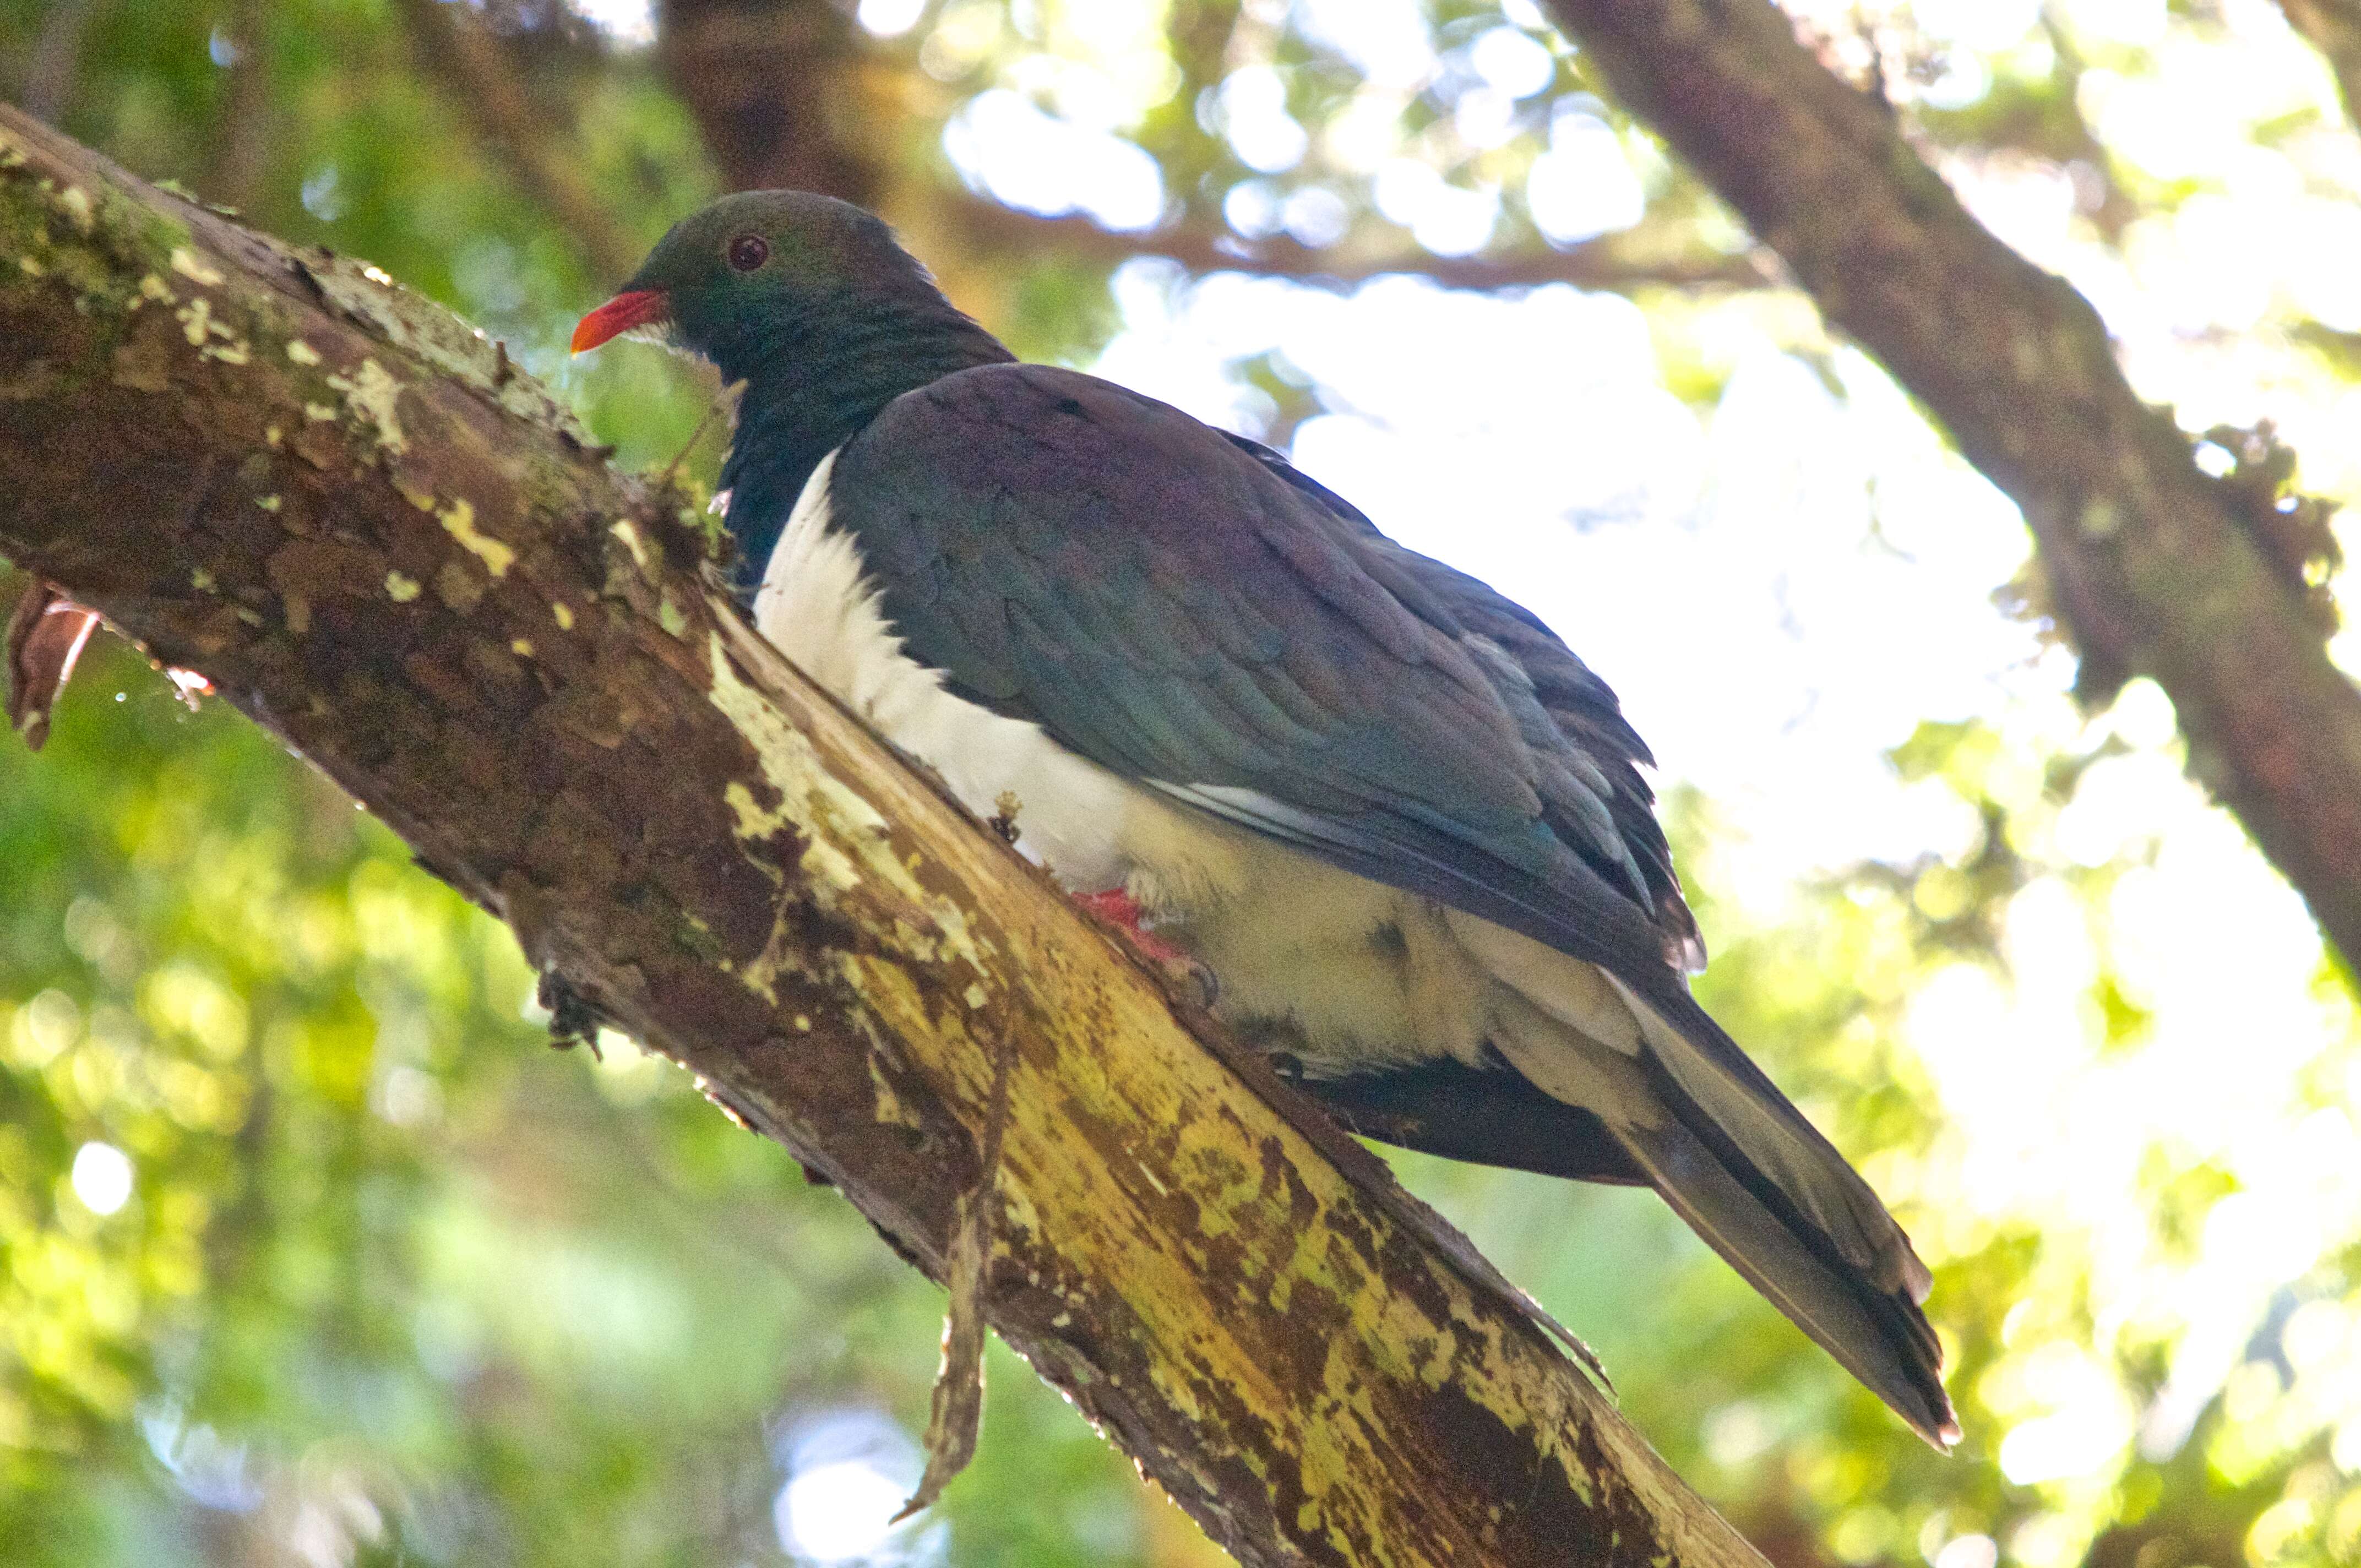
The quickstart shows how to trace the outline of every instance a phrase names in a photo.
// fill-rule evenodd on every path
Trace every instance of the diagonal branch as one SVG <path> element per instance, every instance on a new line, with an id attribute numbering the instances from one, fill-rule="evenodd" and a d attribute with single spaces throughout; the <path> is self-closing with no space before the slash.
<path id="1" fill-rule="evenodd" d="M 657 58 L 669 84 L 696 120 L 727 190 L 782 188 L 815 191 L 874 208 L 879 206 L 892 143 L 887 129 L 897 126 L 907 106 L 883 103 L 859 79 L 860 43 L 850 7 L 824 0 L 659 0 Z"/>
<path id="2" fill-rule="evenodd" d="M 2349 119 L 2361 128 L 2361 0 L 2278 0 L 2290 24 L 2324 57 L 2335 78 Z"/>
<path id="3" fill-rule="evenodd" d="M 473 7 L 445 0 L 394 0 L 423 59 L 519 185 L 574 239 L 598 276 L 619 280 L 635 269 L 646 247 L 614 217 L 572 156 L 557 145 L 545 115 L 529 101 L 497 37 L 487 28 Z"/>
<path id="4" fill-rule="evenodd" d="M 813 189 L 877 208 L 888 182 L 883 145 L 862 116 L 877 121 L 895 115 L 860 78 L 860 40 L 848 10 L 821 0 L 665 0 L 658 54 L 674 92 L 690 112 L 728 189 Z M 1760 249 L 1741 255 L 1648 256 L 1628 236 L 1514 256 L 1445 258 L 1421 250 L 1369 253 L 1341 247 L 1312 248 L 1283 235 L 1246 246 L 1187 223 L 1137 235 L 1104 229 L 1085 217 L 1046 217 L 1012 209 L 977 196 L 950 192 L 930 201 L 928 220 L 942 222 L 949 239 L 988 264 L 1051 255 L 1104 266 L 1144 256 L 1178 260 L 1192 273 L 1227 271 L 1347 284 L 1390 272 L 1424 276 L 1452 289 L 1495 290 L 1563 282 L 1595 290 L 1759 288 L 1777 281 L 1774 259 Z"/>
<path id="5" fill-rule="evenodd" d="M 1038 256 L 1046 251 L 1080 260 L 1111 264 L 1139 257 L 1159 257 L 1179 262 L 1193 274 L 1222 271 L 1348 284 L 1389 273 L 1420 275 L 1448 288 L 1481 291 L 1531 287 L 1563 281 L 1587 290 L 1625 292 L 1653 287 L 1689 290 L 1763 288 L 1778 282 L 1777 263 L 1766 251 L 1656 258 L 1640 255 L 1625 237 L 1594 240 L 1562 251 L 1536 250 L 1526 254 L 1455 258 L 1424 253 L 1368 253 L 1307 246 L 1286 236 L 1235 246 L 1194 227 L 1174 226 L 1137 234 L 1103 229 L 1086 217 L 1041 217 L 969 196 L 950 203 L 950 224 L 970 247 L 983 256 Z"/>
<path id="6" fill-rule="evenodd" d="M 979 1290 L 990 1321 L 1233 1553 L 1250 1565 L 1380 1562 L 1750 1568 L 1761 1561 L 1669 1473 L 1471 1248 L 1395 1188 L 1382 1167 L 1196 1021 L 1193 1039 L 1159 988 L 1035 872 L 796 674 L 707 584 L 697 522 L 675 497 L 608 470 L 562 410 L 455 318 L 354 262 L 290 249 L 159 192 L 0 105 L 0 551 L 214 685 L 368 805 L 437 872 L 512 925 L 528 957 L 567 993 L 697 1071 L 717 1098 L 840 1188 L 907 1260 L 942 1278 L 962 1195 L 980 1181 L 995 1064 L 1009 1070 L 992 1244 Z"/>
<path id="7" fill-rule="evenodd" d="M 2175 701 L 2192 771 L 2235 811 L 2265 853 L 2300 892 L 2350 970 L 2361 974 L 2361 693 L 2329 660 L 2312 592 L 2332 559 L 2316 506 L 2281 510 L 2273 485 L 2208 477 L 2168 411 L 2144 405 L 2118 368 L 2103 322 L 2069 284 L 2026 261 L 1981 225 L 1909 147 L 1882 106 L 1831 74 L 1797 43 L 1787 17 L 1766 0 L 1545 0 L 1620 102 L 1663 137 L 1777 250 L 1831 321 L 1861 341 L 1947 428 L 1966 456 L 2017 502 L 2032 530 L 2058 615 L 2082 654 L 2085 695 L 2106 696 L 2127 674 L 2151 675 Z M 2313 532 L 2289 539 L 2289 519 Z"/>

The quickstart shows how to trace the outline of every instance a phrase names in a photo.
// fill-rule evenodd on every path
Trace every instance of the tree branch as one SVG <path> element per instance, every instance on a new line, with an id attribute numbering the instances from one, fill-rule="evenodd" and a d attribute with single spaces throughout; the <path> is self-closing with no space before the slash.
<path id="1" fill-rule="evenodd" d="M 218 688 L 373 808 L 434 871 L 512 925 L 529 959 L 602 1014 L 697 1072 L 718 1099 L 839 1186 L 906 1259 L 941 1278 L 962 1192 L 977 1183 L 995 1062 L 1011 1075 L 983 1306 L 994 1326 L 1245 1563 L 1429 1563 L 1731 1568 L 1761 1562 L 1646 1449 L 1473 1250 L 1394 1186 L 1375 1159 L 1284 1092 L 1254 1058 L 1201 1048 L 1157 987 L 1034 872 L 795 674 L 707 584 L 700 532 L 676 498 L 606 469 L 562 409 L 453 317 L 353 262 L 290 249 L 145 186 L 15 112 L 0 106 L 0 550 Z"/>
<path id="2" fill-rule="evenodd" d="M 38 119 L 55 124 L 70 106 L 80 72 L 82 36 L 97 7 L 95 0 L 60 0 L 49 8 L 27 60 L 21 87 L 23 108 Z"/>
<path id="3" fill-rule="evenodd" d="M 2335 78 L 2348 119 L 2361 129 L 2361 0 L 2278 0 L 2290 24 L 2324 57 Z"/>
<path id="4" fill-rule="evenodd" d="M 229 68 L 225 104 L 217 120 L 203 182 L 208 198 L 236 208 L 255 207 L 271 152 L 274 111 L 269 93 L 269 16 L 265 0 L 237 0 L 229 20 L 229 38 L 236 55 Z"/>
<path id="5" fill-rule="evenodd" d="M 425 62 L 519 185 L 574 239 L 602 280 L 620 280 L 637 267 L 647 247 L 619 222 L 571 156 L 555 145 L 545 113 L 529 101 L 497 38 L 485 27 L 470 6 L 440 0 L 394 0 Z"/>
<path id="6" fill-rule="evenodd" d="M 1312 247 L 1282 235 L 1248 245 L 1182 226 L 1133 234 L 1103 229 L 1085 216 L 1041 217 L 968 196 L 952 201 L 949 221 L 955 234 L 981 255 L 1038 255 L 1048 250 L 1080 260 L 1112 264 L 1140 257 L 1160 257 L 1179 262 L 1193 273 L 1225 271 L 1348 284 L 1391 272 L 1423 276 L 1447 288 L 1487 291 L 1565 282 L 1587 290 L 1628 292 L 1641 288 L 1763 288 L 1778 282 L 1775 260 L 1765 252 L 1653 258 L 1639 255 L 1623 236 L 1589 242 L 1563 251 L 1539 250 L 1518 256 L 1448 258 L 1424 252 L 1368 254 L 1339 247 Z"/>
<path id="7" fill-rule="evenodd" d="M 673 90 L 695 118 L 728 190 L 795 189 L 813 191 L 876 208 L 883 180 L 875 142 L 884 117 L 852 131 L 839 119 L 858 116 L 862 97 L 851 79 L 859 47 L 849 8 L 823 0 L 660 0 L 658 60 Z"/>
<path id="8" fill-rule="evenodd" d="M 2265 853 L 2301 892 L 2350 970 L 2361 974 L 2361 692 L 2329 660 L 2306 583 L 2328 564 L 2324 529 L 2290 549 L 2267 488 L 2209 478 L 2167 411 L 2143 404 L 2121 374 L 2101 318 L 2068 284 L 2023 259 L 1982 226 L 1909 148 L 1883 107 L 1829 73 L 1797 43 L 1787 18 L 1766 0 L 1547 0 L 1548 8 L 1620 101 L 1666 139 L 1780 253 L 1830 320 L 1858 339 L 1945 424 L 1965 455 L 2018 503 L 2032 529 L 2057 613 L 2082 653 L 2084 693 L 2103 697 L 2128 674 L 2152 675 L 2175 702 L 2195 773 L 2236 813 Z"/>
<path id="9" fill-rule="evenodd" d="M 703 138 L 729 189 L 807 188 L 878 207 L 884 183 L 872 126 L 850 132 L 841 122 L 863 103 L 851 67 L 861 47 L 847 10 L 820 0 L 665 0 L 658 50 L 673 90 L 697 120 Z M 1145 256 L 1176 259 L 1194 274 L 1224 270 L 1347 284 L 1387 273 L 1419 274 L 1453 289 L 1492 290 L 1565 282 L 1593 290 L 1760 288 L 1778 280 L 1769 255 L 1649 257 L 1622 236 L 1568 249 L 1505 257 L 1444 258 L 1422 251 L 1369 253 L 1341 247 L 1310 247 L 1282 235 L 1247 246 L 1187 225 L 1133 235 L 1104 229 L 1085 217 L 1043 217 L 969 195 L 947 195 L 942 201 L 944 237 L 981 258 L 1033 258 L 1046 252 L 1105 266 Z"/>

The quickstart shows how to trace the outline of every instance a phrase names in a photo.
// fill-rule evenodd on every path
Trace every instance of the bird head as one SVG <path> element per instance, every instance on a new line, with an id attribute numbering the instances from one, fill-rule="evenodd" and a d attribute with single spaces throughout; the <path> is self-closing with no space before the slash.
<path id="1" fill-rule="evenodd" d="M 884 222 L 850 203 L 808 192 L 770 191 L 728 195 L 674 225 L 613 299 L 583 318 L 571 339 L 574 353 L 584 352 L 633 329 L 649 328 L 719 366 L 730 380 L 744 375 L 753 356 L 813 331 L 816 323 L 872 313 L 878 306 L 933 304 L 942 299 L 922 265 L 902 248 Z"/>

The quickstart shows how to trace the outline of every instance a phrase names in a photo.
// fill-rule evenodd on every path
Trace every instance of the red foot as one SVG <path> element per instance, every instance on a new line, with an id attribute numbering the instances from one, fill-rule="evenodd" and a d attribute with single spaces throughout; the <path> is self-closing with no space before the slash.
<path id="1" fill-rule="evenodd" d="M 1088 914 L 1124 931 L 1143 956 L 1162 963 L 1181 964 L 1189 961 L 1186 954 L 1144 931 L 1141 925 L 1143 914 L 1138 904 L 1123 888 L 1098 893 L 1072 894 L 1073 901 Z"/>

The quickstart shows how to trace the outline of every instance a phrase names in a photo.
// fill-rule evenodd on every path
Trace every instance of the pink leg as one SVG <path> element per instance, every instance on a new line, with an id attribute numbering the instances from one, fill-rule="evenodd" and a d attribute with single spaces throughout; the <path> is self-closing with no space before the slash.
<path id="1" fill-rule="evenodd" d="M 1090 915 L 1124 931 L 1143 956 L 1161 963 L 1178 964 L 1190 962 L 1186 954 L 1142 929 L 1142 912 L 1137 902 L 1121 887 L 1099 893 L 1072 894 L 1073 902 Z"/>

